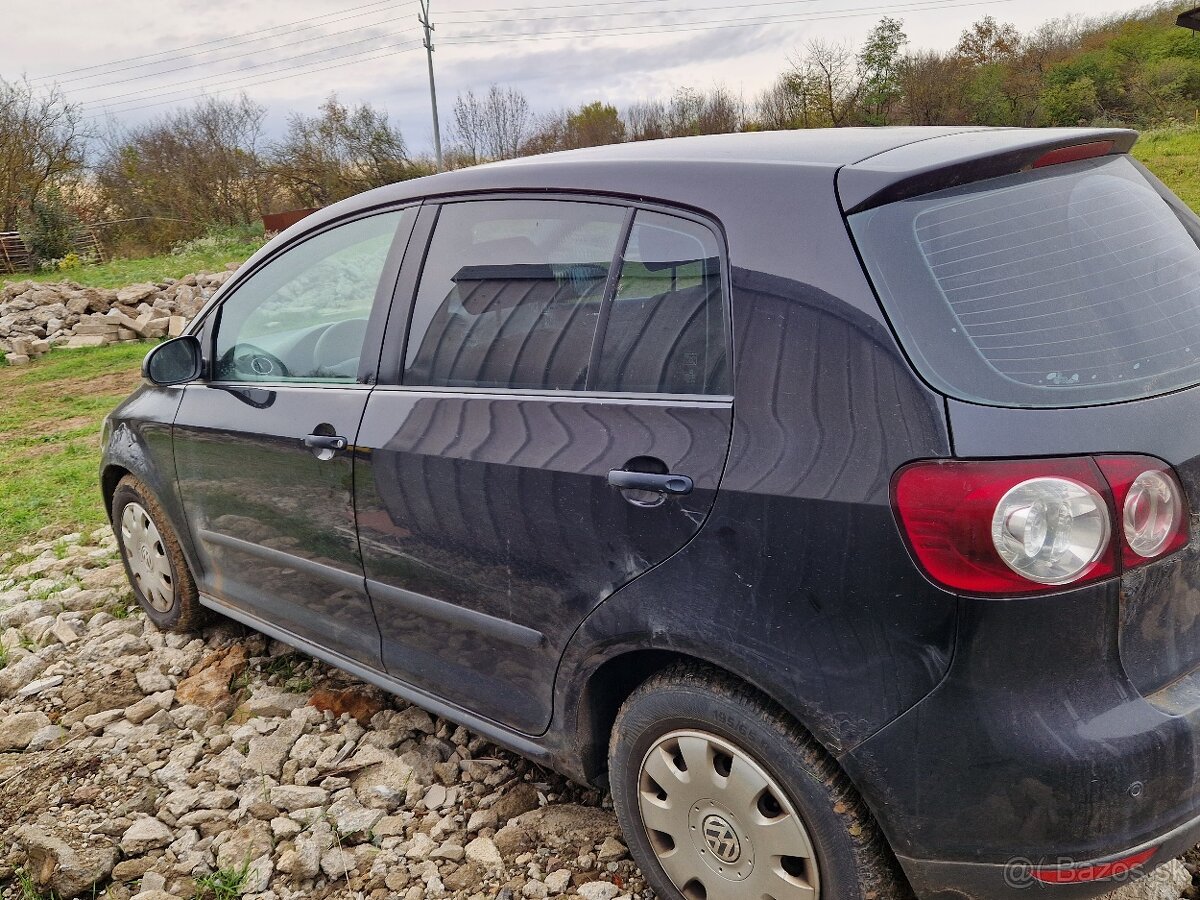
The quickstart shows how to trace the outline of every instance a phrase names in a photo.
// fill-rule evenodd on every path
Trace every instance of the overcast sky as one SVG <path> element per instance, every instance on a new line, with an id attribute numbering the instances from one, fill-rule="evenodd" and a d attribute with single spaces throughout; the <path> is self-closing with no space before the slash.
<path id="1" fill-rule="evenodd" d="M 86 4 L 76 0 L 39 0 L 8 19 L 9 38 L 0 61 L 0 78 L 28 76 L 41 86 L 54 80 L 92 115 L 134 122 L 159 114 L 204 92 L 234 95 L 241 90 L 270 108 L 269 130 L 277 134 L 290 110 L 312 111 L 331 90 L 347 102 L 369 101 L 387 109 L 417 152 L 432 146 L 426 59 L 419 42 L 418 0 L 112 0 Z M 668 95 L 677 87 L 722 84 L 749 99 L 774 79 L 797 48 L 810 38 L 857 42 L 883 14 L 902 19 L 913 47 L 946 49 L 970 23 L 988 14 L 1027 30 L 1057 16 L 1110 14 L 1131 8 L 1117 0 L 772 0 L 757 4 L 723 4 L 716 0 L 550 0 L 431 0 L 437 50 L 434 56 L 444 131 L 457 92 L 498 82 L 520 88 L 538 112 L 602 99 L 620 106 L 634 100 Z"/>

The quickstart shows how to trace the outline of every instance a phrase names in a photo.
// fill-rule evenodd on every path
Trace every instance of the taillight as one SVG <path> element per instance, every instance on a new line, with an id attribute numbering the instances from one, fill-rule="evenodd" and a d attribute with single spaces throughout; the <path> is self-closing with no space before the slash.
<path id="1" fill-rule="evenodd" d="M 1187 544 L 1186 505 L 1182 489 L 1172 470 L 1165 464 L 1153 457 L 1097 457 L 1098 464 L 1112 488 L 1115 506 L 1121 522 L 1123 565 L 1127 569 L 1175 551 Z"/>
<path id="2" fill-rule="evenodd" d="M 982 595 L 1006 595 L 1032 593 L 1102 579 L 1170 553 L 1187 543 L 1185 500 L 1178 482 L 1169 466 L 1149 457 L 1118 456 L 994 461 L 926 461 L 902 467 L 893 480 L 893 505 L 914 557 L 933 580 L 953 590 Z"/>

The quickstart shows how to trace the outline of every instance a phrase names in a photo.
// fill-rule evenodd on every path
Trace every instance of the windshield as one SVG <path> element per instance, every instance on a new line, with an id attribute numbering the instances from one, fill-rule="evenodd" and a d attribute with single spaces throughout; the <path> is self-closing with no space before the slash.
<path id="1" fill-rule="evenodd" d="M 1055 166 L 906 200 L 850 216 L 850 225 L 867 268 L 904 347 L 921 374 L 938 390 L 964 400 L 1004 406 L 1059 407 L 1113 403 L 1200 384 L 1200 221 L 1136 162 L 1121 156 Z"/>

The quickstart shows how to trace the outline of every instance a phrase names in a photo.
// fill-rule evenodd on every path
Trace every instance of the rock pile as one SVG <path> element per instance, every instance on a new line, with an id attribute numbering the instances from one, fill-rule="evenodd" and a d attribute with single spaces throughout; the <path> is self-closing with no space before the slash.
<path id="1" fill-rule="evenodd" d="M 217 619 L 200 638 L 158 633 L 133 604 L 108 529 L 48 539 L 0 556 L 0 883 L 0 897 L 21 898 L 21 883 L 47 895 L 162 900 L 242 896 L 260 900 L 337 897 L 364 900 L 446 898 L 580 898 L 594 900 L 650 895 L 623 845 L 607 798 L 569 783 L 469 733 L 263 637 Z"/>
<path id="2" fill-rule="evenodd" d="M 75 347 L 101 346 L 109 343 L 177 335 L 210 297 L 232 275 L 231 271 L 190 275 L 178 280 L 130 285 L 119 290 L 87 288 L 72 282 L 49 283 L 11 282 L 0 288 L 0 350 L 6 354 L 9 364 L 20 365 L 56 346 Z"/>
<path id="3" fill-rule="evenodd" d="M 238 626 L 216 620 L 199 638 L 159 633 L 132 603 L 111 531 L 104 529 L 90 535 L 68 534 L 0 555 L 0 896 L 8 900 L 45 896 L 152 900 L 340 898 L 359 900 L 458 898 L 466 900 L 604 900 L 652 896 L 627 854 L 606 796 L 576 786 L 459 728 Z M 1119 889 L 1108 900 L 1174 900 L 1197 895 L 1189 867 L 1174 860 L 1145 880 Z"/>

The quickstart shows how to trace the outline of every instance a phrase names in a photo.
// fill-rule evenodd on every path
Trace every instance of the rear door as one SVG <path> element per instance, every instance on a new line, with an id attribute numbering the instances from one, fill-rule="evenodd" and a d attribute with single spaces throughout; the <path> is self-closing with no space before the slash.
<path id="1" fill-rule="evenodd" d="M 729 446 L 732 411 L 722 246 L 713 225 L 695 217 L 598 200 L 506 198 L 453 201 L 424 211 L 413 242 L 428 234 L 425 259 L 416 251 L 396 313 L 412 302 L 409 337 L 389 332 L 383 356 L 397 376 L 371 393 L 360 434 L 356 497 L 366 576 L 382 629 L 384 664 L 392 675 L 468 709 L 531 734 L 549 725 L 554 672 L 567 641 L 588 613 L 615 590 L 675 553 L 698 531 L 712 506 Z"/>
<path id="2" fill-rule="evenodd" d="M 222 602 L 361 663 L 380 667 L 378 630 L 365 587 L 353 512 L 353 446 L 377 364 L 381 337 L 403 250 L 416 216 L 415 208 L 373 214 L 325 228 L 287 248 L 236 284 L 204 327 L 212 377 L 187 386 L 174 424 L 174 448 L 181 493 L 201 563 L 198 579 L 202 591 Z"/>

